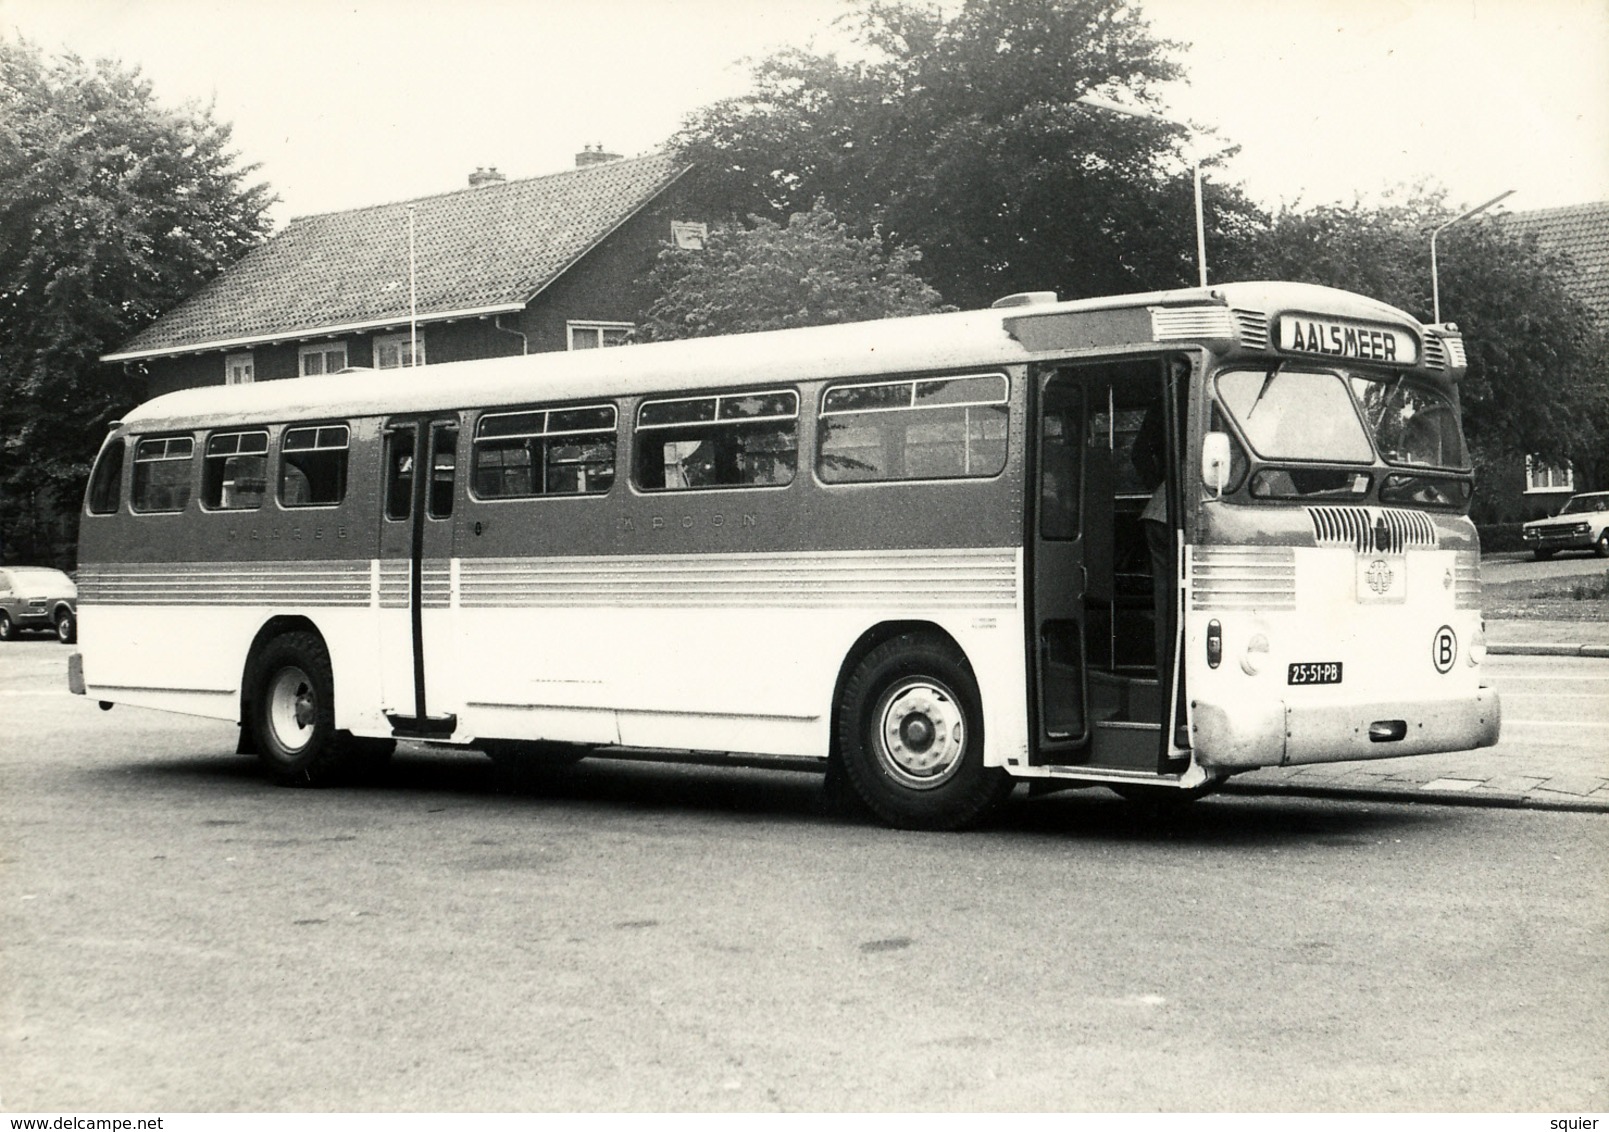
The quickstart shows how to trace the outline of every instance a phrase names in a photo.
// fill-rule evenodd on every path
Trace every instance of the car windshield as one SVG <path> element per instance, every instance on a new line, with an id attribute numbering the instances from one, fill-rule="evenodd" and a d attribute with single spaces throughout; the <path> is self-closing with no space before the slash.
<path id="1" fill-rule="evenodd" d="M 1232 370 L 1217 377 L 1218 396 L 1258 455 L 1265 458 L 1364 464 L 1373 463 L 1373 450 L 1344 382 L 1338 374 L 1273 369 L 1264 370 Z"/>
<path id="2" fill-rule="evenodd" d="M 1564 514 L 1573 514 L 1609 510 L 1609 496 L 1601 495 L 1584 495 L 1573 497 L 1567 501 L 1559 513 Z"/>
<path id="3" fill-rule="evenodd" d="M 1433 388 L 1409 383 L 1401 378 L 1382 380 L 1353 375 L 1351 384 L 1377 449 L 1388 464 L 1462 470 L 1469 466 L 1456 408 L 1448 396 Z"/>
<path id="4" fill-rule="evenodd" d="M 33 596 L 64 597 L 74 596 L 77 592 L 74 584 L 66 574 L 50 568 L 22 568 L 12 567 L 8 572 L 13 587 L 18 593 Z"/>

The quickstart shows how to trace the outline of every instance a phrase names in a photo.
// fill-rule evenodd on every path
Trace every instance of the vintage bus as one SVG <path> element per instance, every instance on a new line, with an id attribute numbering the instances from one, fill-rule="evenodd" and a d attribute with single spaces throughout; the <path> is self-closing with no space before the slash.
<path id="1" fill-rule="evenodd" d="M 1471 749 L 1497 742 L 1500 700 L 1484 680 L 1478 546 L 1456 389 L 1465 359 L 1459 333 L 1353 294 L 1304 284 L 1247 283 L 1068 302 L 1030 293 L 983 311 L 182 391 L 151 400 L 111 428 L 86 490 L 80 552 L 80 642 L 72 688 L 93 698 L 239 722 L 242 747 L 286 783 L 326 782 L 412 738 L 476 748 L 508 762 L 626 753 L 818 766 L 882 821 L 907 828 L 963 828 L 993 812 L 1020 780 L 1042 789 L 1101 784 L 1130 795 L 1189 798 L 1251 768 Z"/>

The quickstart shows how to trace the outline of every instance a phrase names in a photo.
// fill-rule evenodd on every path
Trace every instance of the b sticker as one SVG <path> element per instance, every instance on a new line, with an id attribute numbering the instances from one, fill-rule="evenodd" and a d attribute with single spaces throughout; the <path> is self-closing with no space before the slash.
<path id="1" fill-rule="evenodd" d="M 1433 640 L 1432 653 L 1433 663 L 1439 673 L 1444 674 L 1448 673 L 1456 661 L 1458 650 L 1457 638 L 1451 627 L 1444 625 L 1437 631 Z"/>

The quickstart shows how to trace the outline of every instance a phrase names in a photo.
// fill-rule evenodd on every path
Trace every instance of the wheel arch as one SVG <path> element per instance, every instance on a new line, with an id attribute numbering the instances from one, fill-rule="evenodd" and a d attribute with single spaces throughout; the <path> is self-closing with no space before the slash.
<path id="1" fill-rule="evenodd" d="M 304 631 L 316 634 L 328 650 L 328 642 L 319 626 L 308 617 L 300 615 L 279 615 L 270 618 L 260 627 L 247 649 L 241 665 L 238 705 L 239 719 L 244 734 L 249 716 L 249 699 L 252 693 L 250 677 L 252 666 L 263 647 L 270 641 L 289 632 Z"/>
<path id="2" fill-rule="evenodd" d="M 868 654 L 888 641 L 910 633 L 927 633 L 956 649 L 968 669 L 972 667 L 966 652 L 954 635 L 937 623 L 929 620 L 891 620 L 878 623 L 865 630 L 846 653 L 834 682 L 829 713 L 829 766 L 842 758 L 838 736 L 844 688 L 850 676 Z"/>

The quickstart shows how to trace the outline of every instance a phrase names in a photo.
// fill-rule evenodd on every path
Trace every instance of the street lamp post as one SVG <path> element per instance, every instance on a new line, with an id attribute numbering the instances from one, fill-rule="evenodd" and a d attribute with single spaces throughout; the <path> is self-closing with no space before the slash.
<path id="1" fill-rule="evenodd" d="M 1515 190 L 1508 190 L 1440 225 L 1433 231 L 1430 243 L 1433 293 L 1433 323 L 1439 325 L 1441 321 L 1439 302 L 1439 278 L 1437 254 L 1437 240 L 1442 231 L 1465 220 L 1470 218 L 1496 204 L 1512 194 Z"/>
<path id="2" fill-rule="evenodd" d="M 1191 158 L 1194 189 L 1194 202 L 1199 280 L 1200 286 L 1204 288 L 1208 285 L 1207 274 L 1201 168 L 1199 157 L 1192 148 Z M 1093 108 L 1181 127 L 1195 135 L 1194 127 L 1184 121 L 1156 113 L 1085 95 L 1077 98 L 1076 102 Z"/>

